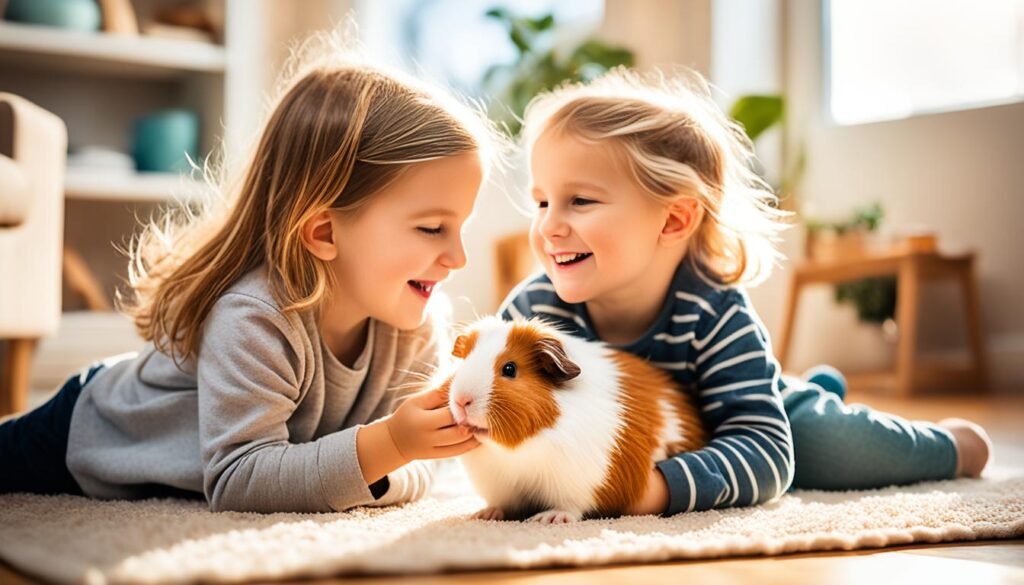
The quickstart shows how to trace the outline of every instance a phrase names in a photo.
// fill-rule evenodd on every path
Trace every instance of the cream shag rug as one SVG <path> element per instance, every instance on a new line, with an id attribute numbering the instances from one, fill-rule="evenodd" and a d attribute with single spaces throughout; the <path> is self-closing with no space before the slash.
<path id="1" fill-rule="evenodd" d="M 98 583 L 163 583 L 228 582 L 353 574 L 422 573 L 451 570 L 572 566 L 868 548 L 907 544 L 1017 537 L 1024 536 L 1024 477 L 939 482 L 864 492 L 794 492 L 761 507 L 683 514 L 671 518 L 635 517 L 550 526 L 513 522 L 472 521 L 466 517 L 483 505 L 481 500 L 467 492 L 460 468 L 446 465 L 430 498 L 400 507 L 358 509 L 345 513 L 309 515 L 289 514 L 210 513 L 202 502 L 175 500 L 104 502 L 69 496 L 46 497 L 20 494 L 0 496 L 0 557 L 19 570 L 52 581 Z"/>

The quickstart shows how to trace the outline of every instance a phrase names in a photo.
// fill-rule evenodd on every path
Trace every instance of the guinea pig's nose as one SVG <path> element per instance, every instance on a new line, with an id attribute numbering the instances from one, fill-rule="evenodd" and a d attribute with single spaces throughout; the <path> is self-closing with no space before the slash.
<path id="1" fill-rule="evenodd" d="M 472 402 L 472 397 L 464 395 L 456 398 L 456 404 L 464 409 L 468 407 Z"/>

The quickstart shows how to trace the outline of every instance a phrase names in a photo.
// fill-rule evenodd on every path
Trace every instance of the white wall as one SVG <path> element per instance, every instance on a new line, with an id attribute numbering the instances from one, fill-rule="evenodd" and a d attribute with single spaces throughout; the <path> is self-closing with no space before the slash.
<path id="1" fill-rule="evenodd" d="M 343 22 L 351 7 L 351 0 L 234 0 L 228 3 L 225 34 L 229 45 L 225 100 L 226 134 L 225 139 L 229 160 L 233 164 L 242 163 L 247 150 L 254 142 L 268 112 L 268 104 L 293 46 L 317 31 L 326 31 Z"/>
<path id="2" fill-rule="evenodd" d="M 790 115 L 788 144 L 806 143 L 808 160 L 807 171 L 798 192 L 803 204 L 810 204 L 821 216 L 847 214 L 856 206 L 879 199 L 886 210 L 886 222 L 892 226 L 925 225 L 937 230 L 943 245 L 973 248 L 979 253 L 979 277 L 985 325 L 996 387 L 1024 391 L 1024 316 L 1018 301 L 1024 288 L 1024 262 L 1020 255 L 1024 241 L 1018 222 L 1024 215 L 1024 198 L 1019 194 L 1024 181 L 1024 167 L 1019 161 L 1024 142 L 1024 103 L 915 117 L 903 120 L 844 127 L 830 123 L 823 95 L 821 3 L 815 0 L 792 0 L 785 9 L 785 85 Z M 826 289 L 804 299 L 793 357 L 795 365 L 824 361 L 848 368 L 883 366 L 890 354 L 874 328 L 857 325 L 850 310 L 833 307 Z M 952 286 L 933 285 L 924 288 L 925 309 L 921 333 L 924 349 L 945 350 L 964 346 L 959 298 Z"/>
<path id="3" fill-rule="evenodd" d="M 713 0 L 711 7 L 710 62 L 709 80 L 718 91 L 717 100 L 726 111 L 736 99 L 749 94 L 773 95 L 783 93 L 782 48 L 782 9 L 780 0 L 762 0 L 758 2 L 737 3 L 726 0 Z M 772 278 L 749 292 L 756 309 L 773 336 L 777 336 L 782 320 L 781 310 L 787 289 L 787 276 L 780 271 Z M 778 187 L 783 175 L 783 133 L 780 127 L 763 133 L 754 146 L 769 183 Z M 791 245 L 785 243 L 782 250 L 791 256 Z"/>
<path id="4" fill-rule="evenodd" d="M 601 38 L 611 43 L 624 45 L 632 50 L 636 57 L 636 67 L 640 69 L 681 65 L 692 68 L 707 76 L 712 58 L 710 48 L 712 0 L 606 0 L 604 20 L 600 32 Z"/>
<path id="5" fill-rule="evenodd" d="M 530 219 L 513 204 L 513 199 L 522 200 L 527 182 L 526 161 L 519 157 L 505 174 L 492 177 L 479 194 L 473 214 L 464 229 L 464 243 L 466 247 L 467 263 L 465 268 L 455 273 L 443 287 L 452 302 L 453 318 L 457 321 L 467 321 L 496 311 L 501 299 L 495 285 L 495 243 L 499 238 L 514 232 L 528 230 Z"/>
<path id="6" fill-rule="evenodd" d="M 713 0 L 711 7 L 710 64 L 708 78 L 717 90 L 716 98 L 725 111 L 739 98 L 746 95 L 777 95 L 783 92 L 781 41 L 782 8 L 779 0 L 761 0 L 751 3 L 742 3 L 726 0 Z M 772 185 L 778 185 L 782 175 L 782 129 L 773 129 L 763 134 L 755 145 L 757 155 L 766 171 L 766 178 Z"/>

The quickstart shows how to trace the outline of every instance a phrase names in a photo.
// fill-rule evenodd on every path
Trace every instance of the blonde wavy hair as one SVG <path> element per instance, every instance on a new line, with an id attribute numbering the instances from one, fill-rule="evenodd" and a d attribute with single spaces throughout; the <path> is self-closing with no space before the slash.
<path id="1" fill-rule="evenodd" d="M 172 210 L 146 226 L 129 247 L 129 294 L 118 296 L 119 309 L 132 317 L 139 334 L 176 360 L 196 356 L 204 320 L 220 296 L 245 273 L 262 264 L 267 266 L 273 295 L 285 312 L 317 307 L 334 286 L 328 265 L 308 252 L 301 241 L 303 223 L 329 208 L 355 213 L 413 164 L 471 152 L 479 152 L 486 171 L 492 155 L 489 145 L 493 132 L 478 108 L 405 75 L 361 63 L 357 53 L 338 49 L 336 37 L 313 38 L 294 55 L 278 91 L 279 96 L 239 177 L 215 189 L 224 195 L 207 201 L 198 211 L 185 208 Z"/>
<path id="2" fill-rule="evenodd" d="M 690 242 L 686 257 L 705 277 L 723 285 L 756 284 L 768 277 L 776 261 L 782 257 L 775 245 L 788 213 L 777 208 L 778 200 L 770 187 L 750 168 L 754 158 L 752 146 L 741 126 L 729 119 L 713 101 L 708 83 L 698 74 L 684 69 L 669 75 L 659 71 L 644 73 L 618 68 L 590 82 L 564 85 L 531 101 L 524 115 L 523 141 L 528 152 L 540 136 L 549 131 L 564 131 L 589 142 L 610 141 L 622 149 L 636 183 L 654 198 L 667 203 L 681 197 L 695 197 L 703 207 L 703 217 Z"/>

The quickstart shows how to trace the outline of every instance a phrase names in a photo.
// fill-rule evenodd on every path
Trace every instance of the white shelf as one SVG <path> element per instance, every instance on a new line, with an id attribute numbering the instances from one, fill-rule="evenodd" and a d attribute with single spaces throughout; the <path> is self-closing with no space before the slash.
<path id="1" fill-rule="evenodd" d="M 0 56 L 9 62 L 27 66 L 36 66 L 75 70 L 81 72 L 103 72 L 132 75 L 160 77 L 192 72 L 224 73 L 227 54 L 222 46 L 203 42 L 140 36 L 127 36 L 62 30 L 52 27 L 0 22 Z"/>
<path id="2" fill-rule="evenodd" d="M 186 176 L 172 173 L 134 173 L 128 174 L 68 169 L 65 180 L 65 197 L 71 199 L 144 202 L 194 201 L 199 199 L 203 189 L 203 184 Z"/>

